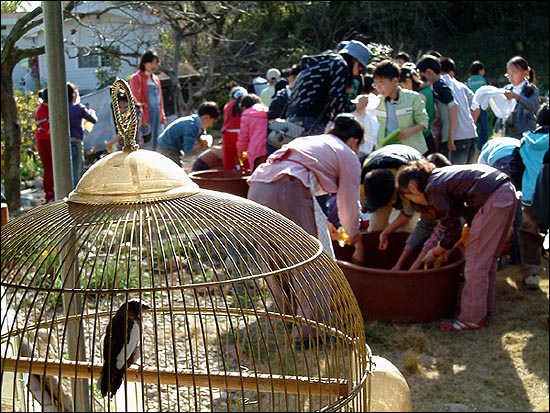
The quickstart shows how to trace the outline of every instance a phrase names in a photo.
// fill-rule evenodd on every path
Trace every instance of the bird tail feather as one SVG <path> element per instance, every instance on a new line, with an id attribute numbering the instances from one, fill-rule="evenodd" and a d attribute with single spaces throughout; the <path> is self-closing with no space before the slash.
<path id="1" fill-rule="evenodd" d="M 109 395 L 110 398 L 114 397 L 117 391 L 120 387 L 122 383 L 124 375 L 124 370 L 119 370 L 115 368 L 110 371 L 107 365 L 104 365 L 100 374 L 98 381 L 98 385 L 100 389 L 101 393 L 103 397 Z"/>

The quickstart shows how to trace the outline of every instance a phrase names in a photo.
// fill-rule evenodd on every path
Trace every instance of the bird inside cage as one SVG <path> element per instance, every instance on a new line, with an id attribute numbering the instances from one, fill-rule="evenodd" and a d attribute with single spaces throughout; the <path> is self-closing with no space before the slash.
<path id="1" fill-rule="evenodd" d="M 110 321 L 105 332 L 103 343 L 103 352 L 104 362 L 98 382 L 103 397 L 108 395 L 112 398 L 120 387 L 122 383 L 126 369 L 136 362 L 140 356 L 142 339 L 141 318 L 144 311 L 150 310 L 150 306 L 136 298 L 132 298 L 121 306 Z"/>

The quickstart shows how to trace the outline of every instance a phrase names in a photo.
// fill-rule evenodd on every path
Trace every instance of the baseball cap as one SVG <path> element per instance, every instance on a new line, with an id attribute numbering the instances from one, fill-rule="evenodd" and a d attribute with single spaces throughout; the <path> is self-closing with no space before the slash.
<path id="1" fill-rule="evenodd" d="M 281 72 L 278 69 L 274 68 L 270 68 L 267 72 L 266 76 L 268 80 L 273 80 L 277 81 L 279 80 L 281 76 Z"/>
<path id="2" fill-rule="evenodd" d="M 367 67 L 370 61 L 371 54 L 365 44 L 360 41 L 355 40 L 351 40 L 338 52 L 341 54 L 349 54 L 360 62 L 362 66 Z"/>

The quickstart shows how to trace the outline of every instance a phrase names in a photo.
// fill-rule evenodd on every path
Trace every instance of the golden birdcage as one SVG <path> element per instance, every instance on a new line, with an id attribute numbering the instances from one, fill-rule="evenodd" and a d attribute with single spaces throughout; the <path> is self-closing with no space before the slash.
<path id="1" fill-rule="evenodd" d="M 156 152 L 136 149 L 135 141 L 137 121 L 133 108 L 134 100 L 125 80 L 117 80 L 112 86 L 114 121 L 124 137 L 124 150 L 107 155 L 93 165 L 66 199 L 38 207 L 7 223 L 1 231 L 1 313 L 2 411 L 369 411 L 373 357 L 365 339 L 363 320 L 355 297 L 341 270 L 316 240 L 292 222 L 269 209 L 237 196 L 199 188 L 176 164 Z M 120 92 L 128 96 L 131 109 L 121 114 L 115 99 Z"/>

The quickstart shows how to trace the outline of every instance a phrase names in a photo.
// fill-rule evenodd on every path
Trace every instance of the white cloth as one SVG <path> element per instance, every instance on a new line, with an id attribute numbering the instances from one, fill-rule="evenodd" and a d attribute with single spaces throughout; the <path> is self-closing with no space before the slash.
<path id="1" fill-rule="evenodd" d="M 330 235 L 330 231 L 328 225 L 328 219 L 315 197 L 316 195 L 316 188 L 319 187 L 315 178 L 315 176 L 311 171 L 310 174 L 312 184 L 310 188 L 313 198 L 314 209 L 314 213 L 317 229 L 317 237 L 321 242 L 324 248 L 329 254 L 333 258 L 335 258 L 335 253 L 333 248 L 332 241 Z"/>
<path id="2" fill-rule="evenodd" d="M 379 126 L 380 126 L 376 116 L 375 110 L 379 103 L 380 97 L 372 93 L 368 95 L 369 99 L 366 108 L 362 111 L 355 110 L 353 113 L 357 118 L 357 120 L 364 126 L 364 138 L 359 148 L 359 152 L 363 153 L 367 155 L 371 153 L 376 145 Z"/>
<path id="3" fill-rule="evenodd" d="M 486 85 L 481 87 L 475 92 L 473 102 L 471 106 L 472 111 L 478 108 L 485 110 L 490 106 L 491 109 L 498 118 L 507 119 L 514 110 L 517 103 L 515 99 L 508 100 L 504 93 L 506 89 L 497 87 L 490 85 Z"/>

